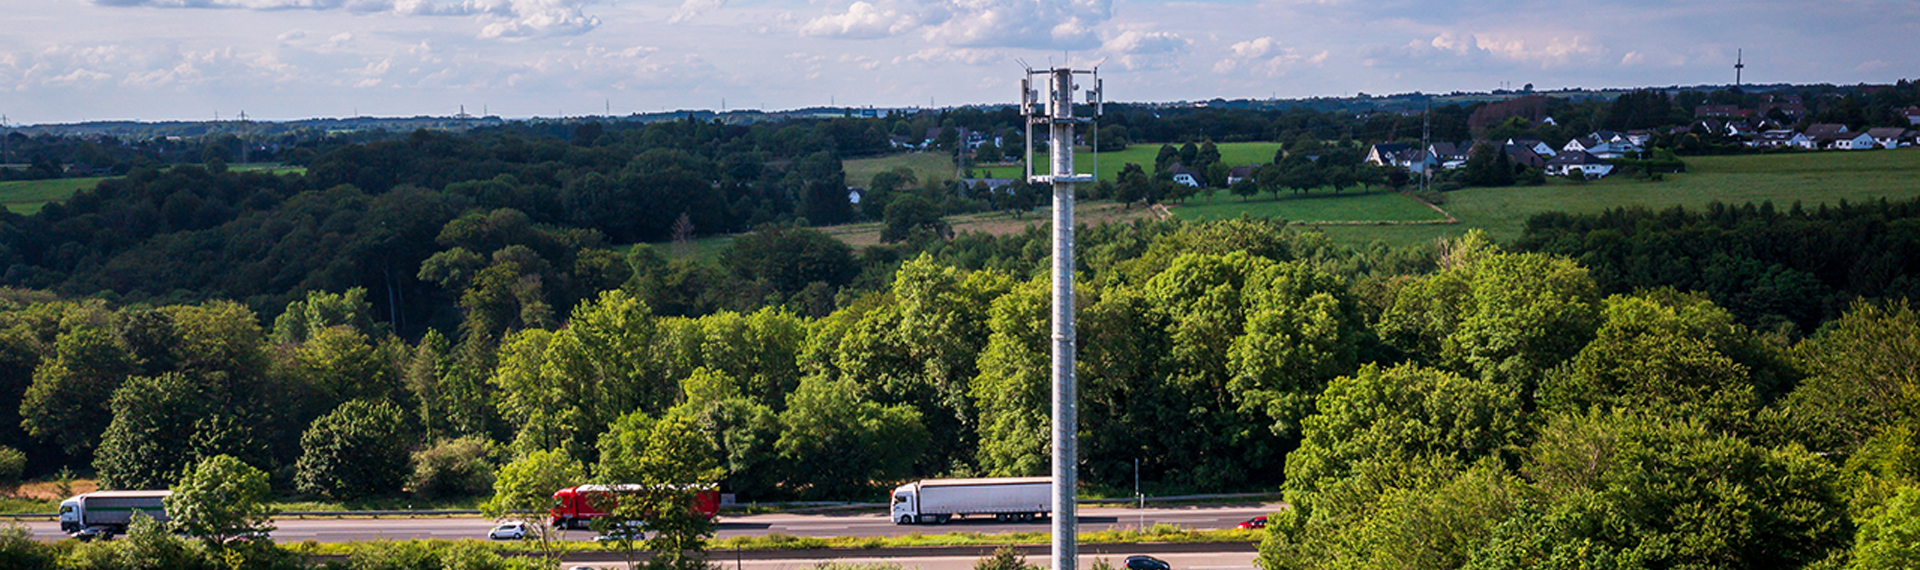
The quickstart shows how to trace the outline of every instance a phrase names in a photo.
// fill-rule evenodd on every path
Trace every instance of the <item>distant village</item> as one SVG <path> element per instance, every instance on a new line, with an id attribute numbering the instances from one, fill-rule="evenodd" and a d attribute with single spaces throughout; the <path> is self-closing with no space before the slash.
<path id="1" fill-rule="evenodd" d="M 1714 136 L 1752 148 L 1849 151 L 1911 147 L 1920 141 L 1920 105 L 1900 111 L 1908 125 L 1854 130 L 1843 124 L 1813 123 L 1802 129 L 1793 128 L 1807 111 L 1797 97 L 1786 97 L 1750 109 L 1734 105 L 1702 105 L 1695 108 L 1693 122 L 1665 130 L 1597 131 L 1556 144 L 1544 140 L 1521 138 L 1484 141 L 1437 142 L 1422 146 L 1403 143 L 1383 143 L 1371 145 L 1366 154 L 1366 163 L 1403 168 L 1414 174 L 1461 168 L 1478 148 L 1502 149 L 1512 163 L 1537 168 L 1552 176 L 1580 175 L 1590 179 L 1604 177 L 1616 168 L 1612 160 L 1642 156 L 1659 136 L 1682 137 L 1690 135 Z M 1553 117 L 1544 117 L 1541 122 L 1553 124 Z"/>

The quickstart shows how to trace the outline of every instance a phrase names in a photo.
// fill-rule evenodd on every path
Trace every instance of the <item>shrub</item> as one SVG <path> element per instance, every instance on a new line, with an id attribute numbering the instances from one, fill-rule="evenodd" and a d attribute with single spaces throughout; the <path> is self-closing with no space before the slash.
<path id="1" fill-rule="evenodd" d="M 489 495 L 492 491 L 495 467 L 490 460 L 495 445 L 485 438 L 464 437 L 444 442 L 413 454 L 412 459 L 414 467 L 409 487 L 416 496 L 424 498 L 436 498 Z"/>

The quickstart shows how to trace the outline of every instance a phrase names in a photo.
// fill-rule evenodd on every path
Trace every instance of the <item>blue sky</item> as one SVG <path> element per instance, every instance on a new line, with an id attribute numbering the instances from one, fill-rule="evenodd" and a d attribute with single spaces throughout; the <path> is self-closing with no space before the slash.
<path id="1" fill-rule="evenodd" d="M 119 120 L 197 120 L 238 115 L 270 120 L 361 115 L 400 116 L 488 112 L 509 118 L 727 108 L 787 109 L 828 104 L 890 107 L 1012 102 L 1023 60 L 1038 67 L 1070 61 L 1076 67 L 1098 64 L 1112 101 L 1159 101 L 1488 90 L 1531 83 L 1538 88 L 1664 86 L 1731 82 L 1735 50 L 1744 48 L 1748 83 L 1881 83 L 1920 76 L 1920 3 L 1913 0 L 1611 0 L 1607 2 L 1340 0 L 10 0 L 0 43 L 0 111 L 11 124 Z"/>

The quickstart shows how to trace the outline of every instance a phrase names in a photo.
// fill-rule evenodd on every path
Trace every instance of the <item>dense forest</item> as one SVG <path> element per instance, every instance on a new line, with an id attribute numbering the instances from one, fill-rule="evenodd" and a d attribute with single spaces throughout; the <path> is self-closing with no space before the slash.
<path id="1" fill-rule="evenodd" d="M 931 233 L 858 251 L 810 227 L 878 216 L 849 202 L 841 158 L 883 151 L 894 132 L 996 125 L 995 111 L 958 110 L 942 118 L 822 120 L 740 126 L 692 120 L 639 125 L 526 125 L 312 144 L 304 175 L 237 172 L 213 155 L 201 165 L 143 166 L 30 216 L 0 216 L 0 445 L 23 452 L 29 476 L 89 472 L 108 488 L 173 487 L 212 457 L 236 457 L 283 495 L 331 499 L 484 496 L 544 465 L 579 480 L 623 482 L 642 472 L 625 461 L 665 447 L 713 468 L 698 475 L 745 500 L 856 499 L 912 477 L 1043 474 L 1047 468 L 1047 245 L 1043 226 L 1009 236 Z M 1914 553 L 1911 522 L 1919 519 L 1920 319 L 1911 308 L 1920 202 L 1775 207 L 1770 204 L 1535 217 L 1517 243 L 1497 245 L 1477 234 L 1416 248 L 1344 247 L 1273 220 L 1139 222 L 1083 228 L 1077 244 L 1081 459 L 1087 494 L 1105 494 L 1140 479 L 1149 493 L 1284 489 L 1289 503 L 1260 549 L 1263 568 L 1755 567 L 1894 568 Z M 1130 140 L 1282 138 L 1295 150 L 1345 135 L 1328 114 L 1300 109 L 1264 112 L 1213 110 L 1115 121 Z M 923 203 L 940 213 L 997 206 L 960 185 L 920 184 L 894 172 L 878 202 Z M 745 230 L 710 261 L 642 244 Z M 1557 102 L 1584 106 L 1604 121 L 1609 103 Z M 1348 168 L 1345 154 L 1314 168 Z"/>

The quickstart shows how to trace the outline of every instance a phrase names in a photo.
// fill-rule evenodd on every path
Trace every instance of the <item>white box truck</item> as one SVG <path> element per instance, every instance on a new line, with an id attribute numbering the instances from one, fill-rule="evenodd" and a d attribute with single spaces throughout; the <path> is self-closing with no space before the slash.
<path id="1" fill-rule="evenodd" d="M 140 512 L 158 522 L 165 522 L 169 520 L 163 501 L 172 491 L 99 491 L 78 495 L 62 501 L 58 515 L 62 531 L 76 536 L 85 532 L 88 538 L 95 536 L 111 537 L 125 533 L 135 514 Z"/>
<path id="2" fill-rule="evenodd" d="M 1051 510 L 1052 479 L 1048 477 L 1014 477 L 1008 478 L 931 479 L 908 483 L 897 487 L 892 494 L 891 518 L 898 524 L 944 523 L 954 516 L 994 516 L 997 521 L 1028 521 L 1047 516 Z"/>

